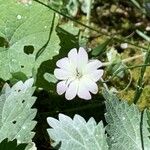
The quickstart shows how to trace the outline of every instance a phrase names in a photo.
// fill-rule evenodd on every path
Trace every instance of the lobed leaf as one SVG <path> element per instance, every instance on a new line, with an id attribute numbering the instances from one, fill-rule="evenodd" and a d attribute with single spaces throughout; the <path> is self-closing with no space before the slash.
<path id="1" fill-rule="evenodd" d="M 47 118 L 48 124 L 53 128 L 51 128 L 47 130 L 50 137 L 55 141 L 54 146 L 61 142 L 61 145 L 60 150 L 104 150 L 108 150 L 108 146 L 107 144 L 105 130 L 103 126 L 103 123 L 101 122 L 97 124 L 94 119 L 95 118 L 90 118 L 87 123 L 84 118 L 78 115 L 75 115 L 73 119 L 63 114 L 59 114 L 59 120 L 49 117 Z"/>
<path id="2" fill-rule="evenodd" d="M 33 121 L 34 118 L 36 114 L 36 109 L 31 109 L 31 108 L 34 103 L 36 98 L 32 96 L 35 89 L 36 88 L 32 87 L 33 83 L 33 79 L 29 79 L 23 83 L 22 81 L 17 82 L 13 87 L 11 87 L 7 84 L 5 84 L 2 90 L 0 97 L 0 141 L 1 141 L 6 138 L 9 140 L 17 139 L 17 142 L 20 143 L 30 143 L 35 133 L 33 132 L 32 131 L 36 124 L 36 121 Z"/>
<path id="3" fill-rule="evenodd" d="M 119 101 L 119 99 L 114 95 L 108 92 L 104 91 L 103 94 L 106 100 L 106 108 L 107 112 L 105 115 L 106 120 L 108 124 L 106 128 L 106 130 L 110 137 L 109 138 L 109 142 L 110 150 L 143 150 L 142 145 L 142 140 L 143 142 L 144 150 L 149 150 L 150 145 L 150 141 L 148 137 L 149 135 L 147 127 L 148 127 L 147 121 L 147 117 L 145 111 L 142 114 L 138 109 L 138 107 L 134 104 L 130 105 L 130 106 L 124 101 Z"/>
<path id="4" fill-rule="evenodd" d="M 53 58 L 53 56 L 57 55 L 60 47 L 59 44 L 59 38 L 55 32 L 55 28 L 58 22 L 58 16 L 54 17 L 54 13 L 47 8 L 33 1 L 26 4 L 22 3 L 18 0 L 8 0 L 6 1 L 0 0 L 0 39 L 3 39 L 3 43 L 0 47 L 0 73 L 1 71 L 0 77 L 4 80 L 9 80 L 15 72 L 20 72 L 24 73 L 28 77 L 32 76 L 33 68 L 35 72 L 36 72 L 41 63 L 45 61 Z M 40 56 L 37 60 L 36 57 L 37 53 L 42 50 L 43 50 Z"/>

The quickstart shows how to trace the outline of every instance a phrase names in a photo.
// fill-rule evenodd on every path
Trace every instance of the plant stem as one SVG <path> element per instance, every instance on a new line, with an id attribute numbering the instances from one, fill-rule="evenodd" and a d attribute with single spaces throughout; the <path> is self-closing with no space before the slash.
<path id="1" fill-rule="evenodd" d="M 136 59 L 140 58 L 145 56 L 145 54 L 140 54 L 142 55 L 138 55 L 124 59 L 121 61 L 124 63 L 128 63 L 128 62 L 133 60 Z M 106 66 L 112 65 L 111 64 L 113 63 L 109 62 L 107 62 L 103 63 L 104 68 Z"/>
<path id="2" fill-rule="evenodd" d="M 146 54 L 144 63 L 146 65 L 143 66 L 142 66 L 140 75 L 138 81 L 136 89 L 135 94 L 133 101 L 135 104 L 137 103 L 142 93 L 144 86 L 143 82 L 144 78 L 144 74 L 146 70 L 146 66 L 147 68 L 146 64 L 150 63 L 149 62 L 150 56 L 150 48 L 149 48 L 147 53 Z"/>
<path id="3" fill-rule="evenodd" d="M 141 48 L 147 50 L 147 48 L 136 44 L 129 41 L 125 39 L 117 38 L 119 37 L 113 37 L 117 34 L 111 35 L 109 34 L 96 29 L 90 26 L 88 26 L 85 24 L 77 20 L 76 20 L 73 18 L 69 16 L 67 16 L 67 15 L 62 13 L 55 9 L 50 6 L 49 6 L 42 2 L 38 0 L 32 0 L 46 7 L 59 14 L 63 16 L 72 21 L 73 21 L 78 24 L 85 27 L 98 33 L 102 35 L 104 35 L 110 38 L 112 38 L 117 41 L 120 42 L 122 42 L 127 43 L 136 47 Z"/>
<path id="4" fill-rule="evenodd" d="M 87 26 L 90 26 L 91 16 L 91 10 L 92 0 L 88 0 L 88 5 L 87 14 L 86 18 L 87 16 Z M 88 27 L 87 30 L 87 34 L 89 38 L 90 33 L 90 29 Z"/>
<path id="5" fill-rule="evenodd" d="M 102 77 L 101 79 L 101 83 L 102 81 L 103 85 L 108 92 L 109 92 L 109 89 L 107 85 L 104 81 Z"/>
<path id="6" fill-rule="evenodd" d="M 144 145 L 143 132 L 143 121 L 144 111 L 141 112 L 140 125 L 140 130 L 141 142 L 142 150 L 144 150 Z"/>
<path id="7" fill-rule="evenodd" d="M 125 69 L 132 69 L 145 66 L 150 66 L 150 64 L 141 64 L 139 65 L 131 66 L 123 68 L 121 68 L 117 70 L 114 72 L 113 76 L 111 76 L 108 80 L 104 81 L 105 83 L 108 82 L 116 76 L 117 74 Z"/>

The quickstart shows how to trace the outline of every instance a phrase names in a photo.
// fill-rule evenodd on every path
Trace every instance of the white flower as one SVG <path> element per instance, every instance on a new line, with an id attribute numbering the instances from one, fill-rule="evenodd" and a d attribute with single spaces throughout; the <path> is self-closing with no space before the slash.
<path id="1" fill-rule="evenodd" d="M 85 49 L 81 47 L 80 47 L 78 53 L 76 48 L 70 50 L 69 54 L 68 52 L 68 57 L 63 58 L 59 60 L 58 60 L 56 64 L 58 68 L 55 69 L 54 72 L 55 77 L 59 80 L 61 80 L 57 85 L 57 92 L 60 96 L 61 95 L 65 93 L 65 98 L 68 100 L 74 99 L 77 94 L 80 98 L 88 100 L 91 99 L 91 95 L 90 92 L 94 94 L 96 94 L 98 91 L 98 87 L 96 83 L 102 76 L 103 74 L 103 70 L 97 68 L 100 68 L 102 65 L 101 61 L 97 60 L 93 60 L 89 61 L 88 59 L 88 55 Z"/>

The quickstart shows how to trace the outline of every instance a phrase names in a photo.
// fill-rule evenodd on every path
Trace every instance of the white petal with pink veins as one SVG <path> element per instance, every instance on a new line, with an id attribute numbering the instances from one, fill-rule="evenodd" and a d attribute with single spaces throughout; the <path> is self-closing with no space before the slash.
<path id="1" fill-rule="evenodd" d="M 66 91 L 65 96 L 67 100 L 72 100 L 74 97 L 75 99 L 75 97 L 77 94 L 79 81 L 77 80 L 73 80 L 75 81 L 72 81 Z"/>
<path id="2" fill-rule="evenodd" d="M 86 86 L 84 81 L 82 80 L 80 80 L 79 84 L 78 93 L 77 93 L 79 97 L 86 100 L 90 100 L 91 99 L 91 95 L 87 87 Z"/>
<path id="3" fill-rule="evenodd" d="M 65 80 L 69 78 L 70 76 L 71 78 L 71 73 L 62 69 L 55 69 L 54 72 L 55 77 L 60 80 Z"/>
<path id="4" fill-rule="evenodd" d="M 64 94 L 67 88 L 66 81 L 60 81 L 57 85 L 57 93 L 60 95 Z"/>

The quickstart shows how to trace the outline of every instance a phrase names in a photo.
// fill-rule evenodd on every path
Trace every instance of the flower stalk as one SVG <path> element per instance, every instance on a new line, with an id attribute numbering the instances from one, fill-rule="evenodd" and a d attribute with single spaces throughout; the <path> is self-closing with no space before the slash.
<path id="1" fill-rule="evenodd" d="M 148 66 L 145 66 L 149 63 L 150 57 L 150 48 L 149 48 L 147 53 L 146 54 L 144 63 L 145 65 L 141 67 L 141 71 L 138 81 L 136 89 L 134 99 L 133 97 L 133 102 L 136 104 L 138 101 L 142 93 L 144 86 L 143 82 L 144 78 L 144 74 L 146 70 L 146 67 Z"/>

